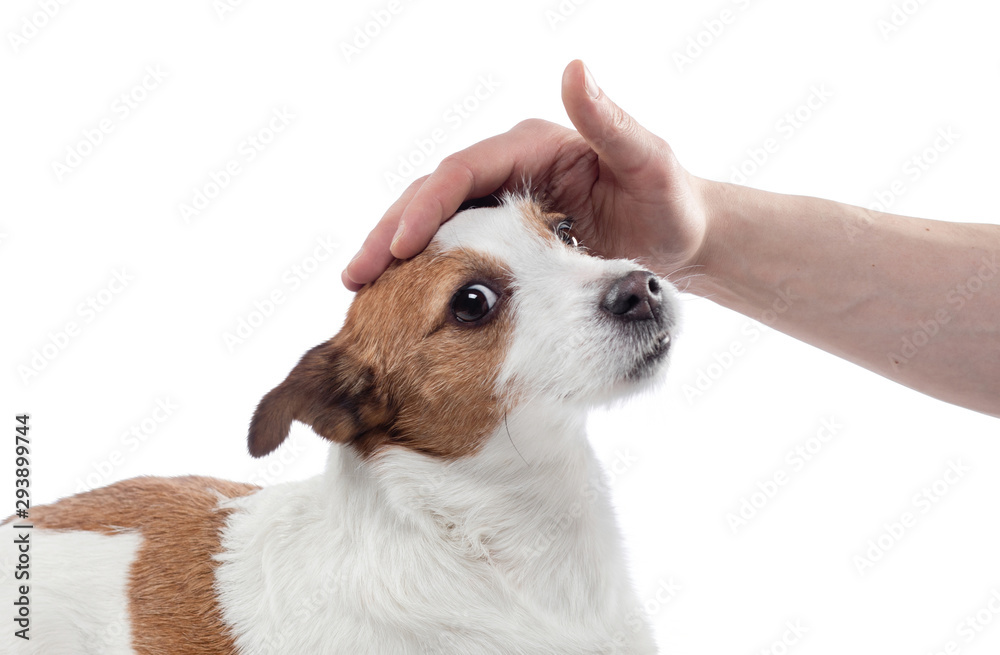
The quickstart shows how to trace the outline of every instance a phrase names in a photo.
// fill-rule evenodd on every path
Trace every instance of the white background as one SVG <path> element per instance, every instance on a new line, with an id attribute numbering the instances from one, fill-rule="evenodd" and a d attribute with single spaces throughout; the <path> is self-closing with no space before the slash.
<path id="1" fill-rule="evenodd" d="M 878 24 L 894 15 L 892 1 L 589 2 L 485 3 L 402 0 L 388 25 L 369 24 L 389 3 L 244 2 L 234 8 L 207 0 L 149 4 L 107 0 L 67 3 L 35 33 L 25 26 L 40 10 L 34 1 L 8 0 L 1 13 L 0 304 L 3 308 L 0 420 L 13 433 L 15 411 L 32 413 L 34 501 L 47 502 L 83 488 L 137 475 L 204 474 L 271 484 L 320 472 L 326 444 L 300 425 L 281 453 L 259 462 L 245 454 L 245 430 L 256 401 L 282 378 L 305 350 L 337 332 L 351 296 L 338 281 L 343 266 L 400 189 L 386 181 L 436 128 L 446 137 L 405 180 L 430 171 L 443 156 L 534 116 L 567 124 L 558 93 L 563 66 L 581 56 L 607 94 L 671 144 L 689 171 L 724 180 L 770 137 L 780 146 L 747 180 L 751 186 L 870 205 L 898 179 L 905 184 L 889 211 L 948 220 L 996 222 L 1000 47 L 996 35 L 1000 6 L 988 1 L 909 2 L 889 35 Z M 927 398 L 705 301 L 686 297 L 687 323 L 662 390 L 592 418 L 592 438 L 604 462 L 615 467 L 614 491 L 639 590 L 664 653 L 757 653 L 781 639 L 791 621 L 809 629 L 803 638 L 773 653 L 939 653 L 995 653 L 1000 647 L 1000 614 L 984 608 L 1000 584 L 1000 438 L 998 421 Z M 780 469 L 789 479 L 735 535 L 726 517 Z M 856 558 L 907 510 L 917 519 L 872 567 L 859 572 Z M 241 170 L 201 213 L 185 223 L 181 210 L 232 159 Z M 286 299 L 235 349 L 223 341 L 275 289 Z M 842 427 L 799 472 L 785 455 L 817 433 L 825 418 Z M 971 469 L 924 513 L 913 497 L 943 476 L 952 461 Z M 250 162 L 243 142 L 264 128 L 275 109 L 295 115 Z M 915 181 L 903 168 L 949 128 L 958 136 Z M 113 127 L 70 172 L 53 170 L 103 120 Z M 832 95 L 790 134 L 779 122 L 822 86 Z M 13 451 L 0 455 L 0 488 L 13 508 Z M 969 642 L 957 625 L 977 613 L 987 626 Z M 377 35 L 350 57 L 343 50 L 366 25 Z M 310 259 L 322 237 L 341 244 L 325 262 Z M 149 66 L 166 75 L 151 91 L 137 91 Z M 120 293 L 102 292 L 122 269 L 132 279 Z M 92 296 L 109 301 L 96 315 L 80 306 Z M 143 96 L 125 116 L 116 97 Z M 667 602 L 656 601 L 657 588 L 680 586 Z M 160 423 L 157 400 L 176 407 Z M 744 351 L 730 362 L 722 354 L 735 344 Z M 80 327 L 75 337 L 60 337 L 71 320 Z M 44 350 L 44 369 L 24 373 Z M 702 375 L 703 394 L 684 394 Z M 676 56 L 689 48 L 693 61 L 679 66 Z M 311 270 L 292 287 L 295 266 Z M 472 108 L 463 118 L 452 107 L 463 102 Z"/>

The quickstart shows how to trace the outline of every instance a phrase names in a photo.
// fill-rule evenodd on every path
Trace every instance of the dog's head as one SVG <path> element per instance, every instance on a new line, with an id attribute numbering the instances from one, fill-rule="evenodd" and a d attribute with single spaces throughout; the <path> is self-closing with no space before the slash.
<path id="1" fill-rule="evenodd" d="M 626 394 L 654 377 L 666 362 L 677 315 L 673 286 L 631 261 L 594 258 L 574 239 L 571 218 L 547 212 L 527 198 L 510 196 L 498 207 L 464 210 L 442 226 L 427 250 L 412 259 L 393 264 L 378 280 L 359 291 L 337 336 L 307 352 L 285 380 L 262 399 L 252 419 L 248 446 L 254 457 L 268 454 L 287 437 L 292 420 L 300 420 L 331 441 L 351 445 L 367 456 L 394 444 L 446 459 L 474 453 L 511 410 L 531 402 L 552 409 L 598 403 Z"/>

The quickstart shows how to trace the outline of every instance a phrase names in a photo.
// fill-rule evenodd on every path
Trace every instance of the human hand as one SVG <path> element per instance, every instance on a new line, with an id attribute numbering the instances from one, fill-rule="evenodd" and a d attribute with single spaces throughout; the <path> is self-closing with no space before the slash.
<path id="1" fill-rule="evenodd" d="M 531 181 L 531 190 L 554 210 L 574 217 L 573 235 L 594 254 L 609 258 L 635 258 L 659 274 L 670 277 L 698 262 L 707 234 L 707 214 L 703 198 L 703 181 L 687 173 L 680 165 L 667 143 L 638 124 L 599 89 L 580 60 L 569 63 L 562 79 L 562 100 L 576 131 L 539 119 L 525 120 L 506 133 L 485 140 L 445 158 L 433 173 L 415 181 L 387 211 L 341 277 L 351 291 L 377 278 L 395 258 L 411 258 L 427 246 L 439 226 L 453 215 L 463 201 L 518 187 L 527 179 Z"/>

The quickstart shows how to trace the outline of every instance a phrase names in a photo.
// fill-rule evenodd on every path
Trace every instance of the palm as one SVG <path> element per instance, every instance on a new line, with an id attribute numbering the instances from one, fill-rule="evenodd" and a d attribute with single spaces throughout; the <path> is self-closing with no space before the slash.
<path id="1" fill-rule="evenodd" d="M 596 254 L 607 257 L 639 259 L 666 275 L 687 264 L 701 237 L 698 221 L 691 218 L 690 190 L 682 169 L 659 162 L 642 163 L 626 176 L 616 176 L 576 132 L 551 123 L 532 121 L 530 125 L 514 128 L 532 131 L 531 137 L 536 146 L 526 151 L 503 187 L 509 189 L 517 188 L 524 179 L 530 179 L 534 192 L 550 203 L 553 209 L 575 218 L 574 230 L 579 240 Z M 651 238 L 663 232 L 665 239 Z"/>

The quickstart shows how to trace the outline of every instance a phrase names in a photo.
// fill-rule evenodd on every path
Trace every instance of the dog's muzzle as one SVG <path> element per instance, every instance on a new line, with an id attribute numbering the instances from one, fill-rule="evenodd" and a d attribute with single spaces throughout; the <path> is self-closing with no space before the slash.
<path id="1" fill-rule="evenodd" d="M 605 293 L 600 303 L 600 310 L 631 336 L 631 340 L 640 348 L 635 368 L 627 376 L 632 379 L 643 377 L 656 368 L 656 364 L 666 357 L 672 342 L 670 330 L 673 326 L 673 319 L 669 301 L 659 279 L 651 272 L 637 269 L 613 281 Z"/>

